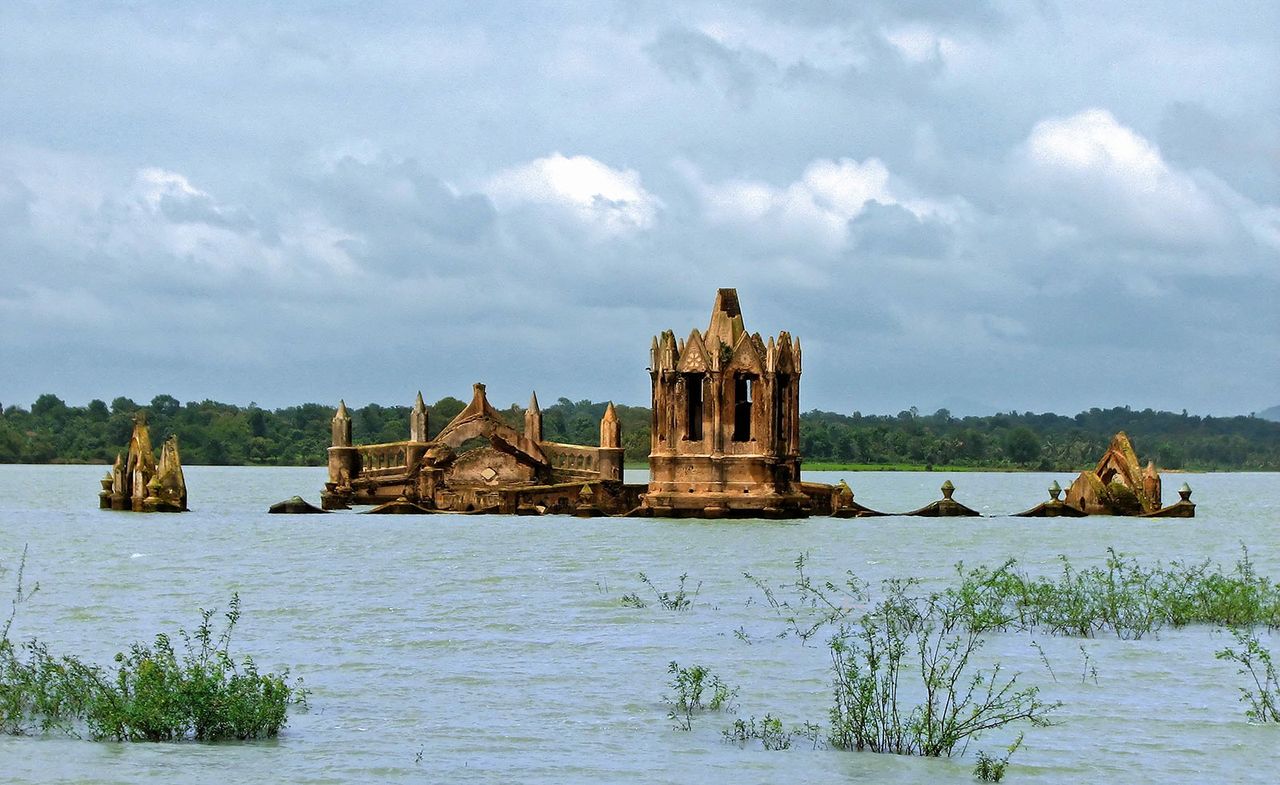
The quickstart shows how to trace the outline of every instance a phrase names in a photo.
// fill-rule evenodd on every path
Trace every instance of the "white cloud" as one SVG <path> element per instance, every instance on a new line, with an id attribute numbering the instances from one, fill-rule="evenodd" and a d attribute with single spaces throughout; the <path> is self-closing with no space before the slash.
<path id="1" fill-rule="evenodd" d="M 210 198 L 208 193 L 194 187 L 184 175 L 158 168 L 144 168 L 137 172 L 137 188 L 142 199 L 152 210 L 159 211 L 162 200 L 166 197 L 182 199 L 199 198 Z"/>
<path id="2" fill-rule="evenodd" d="M 599 238 L 623 236 L 651 228 L 664 203 L 643 187 L 640 176 L 636 171 L 615 169 L 593 158 L 583 155 L 568 157 L 558 153 L 498 172 L 484 185 L 483 190 L 501 210 L 510 210 L 525 205 L 537 205 L 551 208 L 566 216 Z"/>
<path id="3" fill-rule="evenodd" d="M 1043 119 L 1033 129 L 1019 153 L 1031 186 L 1050 195 L 1049 203 L 1065 205 L 1073 213 L 1113 232 L 1142 239 L 1179 245 L 1202 245 L 1220 242 L 1226 232 L 1225 217 L 1219 205 L 1192 175 L 1172 167 L 1162 156 L 1157 146 L 1141 135 L 1118 122 L 1110 112 L 1095 107 L 1066 118 Z"/>
<path id="4" fill-rule="evenodd" d="M 686 164 L 683 168 L 702 198 L 707 219 L 714 223 L 741 226 L 766 236 L 781 234 L 784 241 L 818 245 L 829 250 L 843 247 L 849 239 L 849 221 L 862 213 L 869 202 L 901 206 L 920 218 L 946 216 L 953 211 L 936 201 L 901 197 L 892 183 L 890 172 L 882 161 L 873 157 L 860 161 L 844 158 L 838 160 L 818 159 L 808 165 L 799 179 L 785 186 L 777 187 L 761 181 L 741 179 L 709 184 L 701 181 L 696 171 Z"/>

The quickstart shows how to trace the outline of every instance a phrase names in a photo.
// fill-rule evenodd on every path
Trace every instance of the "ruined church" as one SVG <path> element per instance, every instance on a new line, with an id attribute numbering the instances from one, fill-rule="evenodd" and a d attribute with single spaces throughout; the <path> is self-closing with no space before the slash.
<path id="1" fill-rule="evenodd" d="M 525 412 L 523 431 L 512 426 L 489 404 L 483 383 L 474 385 L 471 402 L 433 438 L 428 438 L 426 407 L 420 393 L 409 416 L 409 439 L 397 443 L 353 445 L 350 414 L 341 402 L 332 422 L 332 445 L 328 451 L 329 477 L 321 496 L 323 509 L 344 509 L 356 505 L 374 505 L 373 513 L 489 512 L 530 515 L 553 514 L 683 517 L 798 517 L 836 512 L 848 495 L 834 486 L 800 482 L 799 423 L 799 385 L 802 367 L 800 343 L 785 332 L 767 340 L 746 330 L 735 289 L 720 289 L 705 333 L 695 328 L 682 340 L 669 330 L 651 341 L 652 421 L 649 483 L 633 484 L 624 482 L 621 429 L 612 403 L 601 420 L 599 446 L 554 443 L 543 439 L 541 414 L 535 394 Z"/>

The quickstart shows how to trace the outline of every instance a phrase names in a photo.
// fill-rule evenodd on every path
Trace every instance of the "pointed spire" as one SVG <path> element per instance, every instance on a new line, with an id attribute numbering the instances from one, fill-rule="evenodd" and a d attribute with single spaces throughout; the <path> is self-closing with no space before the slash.
<path id="1" fill-rule="evenodd" d="M 410 414 L 410 441 L 422 443 L 428 441 L 427 431 L 428 413 L 421 392 L 419 391 Z"/>
<path id="2" fill-rule="evenodd" d="M 352 422 L 344 400 L 340 400 L 339 406 L 331 422 L 332 447 L 350 447 L 352 436 Z"/>
<path id="3" fill-rule="evenodd" d="M 524 415 L 525 423 L 525 437 L 530 440 L 536 442 L 542 441 L 543 433 L 542 415 L 535 391 L 532 393 L 529 405 L 526 410 Z"/>
<path id="4" fill-rule="evenodd" d="M 621 447 L 621 425 L 618 419 L 616 410 L 612 401 L 610 401 L 603 415 L 600 426 L 601 430 L 600 443 L 601 448 L 617 449 Z"/>
<path id="5" fill-rule="evenodd" d="M 704 338 L 713 352 L 712 344 L 717 339 L 726 346 L 733 347 L 736 343 L 738 337 L 744 330 L 736 288 L 722 288 L 718 290 L 709 325 Z"/>

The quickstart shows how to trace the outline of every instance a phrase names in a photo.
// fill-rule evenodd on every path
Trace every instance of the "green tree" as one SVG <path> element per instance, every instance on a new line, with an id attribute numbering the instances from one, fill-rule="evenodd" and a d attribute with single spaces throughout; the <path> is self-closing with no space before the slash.
<path id="1" fill-rule="evenodd" d="M 1029 464 L 1038 459 L 1042 448 L 1041 441 L 1034 431 L 1024 425 L 1012 429 L 1005 434 L 1003 441 L 1003 447 L 1006 455 L 1014 462 L 1020 464 Z"/>

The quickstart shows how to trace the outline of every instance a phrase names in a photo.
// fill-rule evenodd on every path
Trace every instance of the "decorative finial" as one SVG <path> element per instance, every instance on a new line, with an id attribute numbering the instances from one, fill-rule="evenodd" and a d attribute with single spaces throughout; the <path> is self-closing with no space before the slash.
<path id="1" fill-rule="evenodd" d="M 1181 501 L 1188 502 L 1192 493 L 1190 486 L 1185 481 L 1178 491 Z"/>
<path id="2" fill-rule="evenodd" d="M 951 500 L 955 487 L 949 479 L 943 482 L 941 489 L 945 500 Z"/>
<path id="3" fill-rule="evenodd" d="M 1062 489 L 1057 480 L 1054 480 L 1048 489 L 1051 500 L 1058 502 Z"/>

